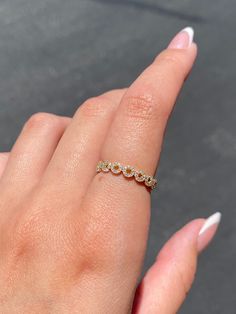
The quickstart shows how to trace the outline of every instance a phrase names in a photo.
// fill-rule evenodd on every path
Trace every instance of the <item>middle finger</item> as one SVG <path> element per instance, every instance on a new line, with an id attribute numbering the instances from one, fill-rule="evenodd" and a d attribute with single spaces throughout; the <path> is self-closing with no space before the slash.
<path id="1" fill-rule="evenodd" d="M 41 182 L 41 186 L 46 192 L 51 193 L 51 188 L 57 194 L 63 193 L 63 198 L 68 202 L 73 199 L 73 202 L 78 208 L 80 199 L 82 198 L 90 182 L 94 175 L 94 170 L 97 161 L 100 157 L 100 150 L 117 107 L 125 91 L 125 89 L 111 91 L 89 99 L 79 107 L 73 118 L 71 123 L 64 134 L 60 141 L 49 165 Z M 57 184 L 55 184 L 55 177 L 57 180 Z"/>

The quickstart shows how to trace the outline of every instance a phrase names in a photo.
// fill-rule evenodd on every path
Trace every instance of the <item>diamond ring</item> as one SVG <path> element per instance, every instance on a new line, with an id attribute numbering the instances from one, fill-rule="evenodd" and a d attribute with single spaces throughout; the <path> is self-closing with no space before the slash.
<path id="1" fill-rule="evenodd" d="M 142 183 L 146 184 L 145 185 L 153 190 L 157 185 L 157 180 L 151 176 L 146 174 L 141 170 L 138 170 L 133 167 L 129 165 L 123 166 L 125 165 L 122 165 L 118 162 L 112 162 L 105 160 L 107 161 L 99 161 L 97 165 L 97 173 L 101 172 L 105 172 L 105 173 L 110 171 L 115 174 L 120 174 L 122 173 L 125 177 L 130 178 L 134 178 L 137 182 Z"/>

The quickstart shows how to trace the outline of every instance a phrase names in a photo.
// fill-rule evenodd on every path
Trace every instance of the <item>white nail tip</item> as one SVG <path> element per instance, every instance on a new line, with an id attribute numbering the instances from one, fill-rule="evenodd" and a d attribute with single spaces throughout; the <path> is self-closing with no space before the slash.
<path id="1" fill-rule="evenodd" d="M 208 218 L 206 220 L 199 232 L 199 236 L 200 235 L 202 234 L 212 226 L 216 224 L 219 224 L 221 220 L 221 216 L 222 216 L 220 212 L 216 212 L 216 213 L 212 215 Z"/>
<path id="2" fill-rule="evenodd" d="M 189 46 L 192 44 L 194 36 L 194 29 L 191 27 L 187 27 L 183 29 L 182 32 L 187 32 L 189 37 Z"/>

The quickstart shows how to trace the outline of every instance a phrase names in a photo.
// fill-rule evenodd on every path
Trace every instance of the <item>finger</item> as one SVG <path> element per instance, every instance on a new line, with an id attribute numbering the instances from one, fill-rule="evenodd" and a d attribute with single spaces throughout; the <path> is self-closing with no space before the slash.
<path id="1" fill-rule="evenodd" d="M 6 168 L 1 179 L 1 184 L 6 187 L 8 186 L 13 187 L 21 193 L 30 189 L 38 182 L 54 152 L 58 142 L 60 139 L 71 119 L 64 117 L 60 117 L 52 114 L 42 113 L 37 113 L 30 118 L 26 123 L 23 128 L 11 151 Z"/>
<path id="2" fill-rule="evenodd" d="M 165 126 L 175 100 L 186 76 L 192 67 L 196 54 L 196 45 L 190 45 L 190 47 L 185 49 L 167 49 L 158 56 L 152 65 L 148 67 L 127 91 L 122 99 L 102 149 L 102 159 L 121 162 L 123 164 L 130 164 L 151 174 L 154 172 L 159 155 Z M 119 227 L 119 231 L 126 232 L 123 237 L 126 244 L 123 248 L 134 246 L 133 239 L 136 238 L 136 247 L 135 251 L 136 255 L 131 257 L 137 261 L 134 268 L 133 261 L 129 259 L 132 264 L 132 270 L 137 277 L 137 269 L 140 269 L 146 243 L 147 233 L 149 222 L 150 197 L 148 192 L 142 185 L 138 185 L 135 181 L 125 180 L 122 175 L 118 176 L 100 173 L 95 178 L 88 195 L 87 207 L 90 208 L 89 214 L 93 216 L 100 215 L 97 223 L 107 224 L 109 220 Z M 113 226 L 111 226 L 111 240 L 114 233 Z M 104 221 L 100 218 L 104 216 Z M 114 250 L 117 249 L 114 244 Z"/>
<path id="3" fill-rule="evenodd" d="M 158 313 L 169 314 L 176 313 L 184 301 L 194 279 L 197 263 L 198 254 L 208 245 L 213 238 L 215 234 L 219 224 L 221 216 L 219 212 L 206 219 L 198 219 L 191 222 L 184 227 L 175 234 L 172 237 L 165 245 L 160 252 L 155 263 L 148 271 L 141 283 L 137 291 L 133 309 L 133 313 L 138 314 L 154 314 Z"/>
<path id="4" fill-rule="evenodd" d="M 63 198 L 68 202 L 72 198 L 77 209 L 79 205 L 78 201 L 86 191 L 87 187 L 95 173 L 96 164 L 100 156 L 100 149 L 112 120 L 117 107 L 125 91 L 125 89 L 111 91 L 97 97 L 92 98 L 88 100 L 83 104 L 79 108 L 74 116 L 70 125 L 61 139 L 47 170 L 43 182 L 46 190 L 49 186 L 58 191 L 63 191 Z M 55 186 L 55 177 L 59 179 Z"/>
<path id="5" fill-rule="evenodd" d="M 8 161 L 9 157 L 9 153 L 7 152 L 3 152 L 5 153 L 0 153 L 0 179 L 6 167 L 6 165 Z"/>
<path id="6" fill-rule="evenodd" d="M 94 179 L 88 190 L 83 203 L 84 210 L 79 217 L 83 235 L 89 248 L 93 247 L 93 257 L 110 277 L 113 284 L 122 278 L 122 305 L 129 303 L 140 272 L 146 246 L 150 212 L 150 194 L 142 185 L 138 185 L 134 180 L 127 180 L 121 175 L 116 176 L 111 174 L 99 173 Z M 186 76 L 192 67 L 196 54 L 196 44 L 191 44 L 189 48 L 177 49 L 169 48 L 159 55 L 151 66 L 147 68 L 125 93 L 118 108 L 102 149 L 102 159 L 121 162 L 123 164 L 130 164 L 151 174 L 154 172 L 160 152 L 163 135 L 167 120 L 179 91 Z M 108 285 L 105 293 L 112 298 L 111 293 L 114 287 Z M 184 38 L 189 40 L 188 33 L 184 32 Z M 119 289 L 116 284 L 114 289 Z"/>

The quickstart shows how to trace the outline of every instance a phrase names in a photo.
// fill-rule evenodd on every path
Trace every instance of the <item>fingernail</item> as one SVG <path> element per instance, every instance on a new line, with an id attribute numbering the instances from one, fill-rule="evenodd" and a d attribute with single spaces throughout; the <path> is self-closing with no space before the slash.
<path id="1" fill-rule="evenodd" d="M 220 212 L 216 212 L 216 213 L 212 215 L 208 218 L 205 221 L 202 227 L 199 232 L 198 237 L 198 251 L 200 252 L 204 249 L 206 248 L 213 238 L 216 233 L 217 230 L 220 222 L 221 220 L 221 214 Z"/>
<path id="2" fill-rule="evenodd" d="M 168 47 L 170 49 L 185 49 L 191 46 L 191 45 L 193 41 L 194 33 L 194 29 L 191 27 L 187 27 L 182 30 L 173 38 Z"/>

